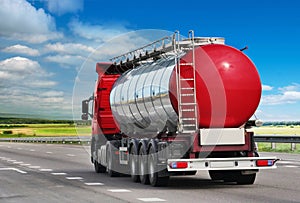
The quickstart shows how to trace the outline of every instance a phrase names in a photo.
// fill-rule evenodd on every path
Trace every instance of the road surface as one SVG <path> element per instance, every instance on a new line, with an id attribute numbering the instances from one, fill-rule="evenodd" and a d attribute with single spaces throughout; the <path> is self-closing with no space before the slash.
<path id="1" fill-rule="evenodd" d="M 106 174 L 96 174 L 90 161 L 87 147 L 76 145 L 39 144 L 19 143 L 10 143 L 0 142 L 0 202 L 187 202 L 300 202 L 300 154 L 261 153 L 264 156 L 276 156 L 282 160 L 278 162 L 278 168 L 274 170 L 262 170 L 258 175 L 254 185 L 240 186 L 211 181 L 207 172 L 198 172 L 196 176 L 175 177 L 171 177 L 169 186 L 162 188 L 154 188 L 150 186 L 132 182 L 129 177 L 121 177 L 111 178 Z"/>

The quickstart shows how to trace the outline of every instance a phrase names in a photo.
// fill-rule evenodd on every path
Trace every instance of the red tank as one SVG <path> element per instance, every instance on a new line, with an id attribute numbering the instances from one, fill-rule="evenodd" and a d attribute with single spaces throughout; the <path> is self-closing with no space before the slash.
<path id="1" fill-rule="evenodd" d="M 261 95 L 261 82 L 255 66 L 249 58 L 239 50 L 226 45 L 213 44 L 209 45 L 201 46 L 195 49 L 196 86 L 196 95 L 198 111 L 199 125 L 200 128 L 216 127 L 238 127 L 244 124 L 254 113 L 258 106 Z M 170 79 L 170 98 L 174 109 L 178 113 L 178 103 L 176 94 L 177 93 L 175 68 Z M 192 73 L 192 67 L 189 68 L 181 69 L 180 74 L 182 78 L 190 78 Z M 190 63 L 192 59 L 192 52 L 190 52 L 181 58 L 181 63 Z M 186 80 L 186 87 L 193 87 L 193 84 Z M 194 91 L 187 88 L 187 91 Z"/>

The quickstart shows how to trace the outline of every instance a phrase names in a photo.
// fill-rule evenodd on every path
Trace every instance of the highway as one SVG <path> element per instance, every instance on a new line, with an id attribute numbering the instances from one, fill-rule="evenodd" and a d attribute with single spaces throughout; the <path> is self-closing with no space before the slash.
<path id="1" fill-rule="evenodd" d="M 211 181 L 206 172 L 198 172 L 196 176 L 175 177 L 171 177 L 169 186 L 161 188 L 154 188 L 150 186 L 132 182 L 130 177 L 120 177 L 112 178 L 105 174 L 96 174 L 90 161 L 89 152 L 89 148 L 78 145 L 41 144 L 0 142 L 0 202 L 300 202 L 300 154 L 261 153 L 262 156 L 276 156 L 282 160 L 278 162 L 278 168 L 274 170 L 262 170 L 258 175 L 254 185 L 240 186 Z"/>

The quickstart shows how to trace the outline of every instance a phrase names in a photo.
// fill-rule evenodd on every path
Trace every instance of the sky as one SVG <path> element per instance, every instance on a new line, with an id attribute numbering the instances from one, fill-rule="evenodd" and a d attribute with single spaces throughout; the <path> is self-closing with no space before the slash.
<path id="1" fill-rule="evenodd" d="M 279 1 L 273 0 L 267 0 L 237 1 L 233 0 L 195 1 L 162 1 L 154 0 L 141 2 L 136 0 L 128 1 L 69 0 L 0 0 L 0 114 L 21 114 L 47 118 L 69 119 L 73 117 L 72 108 L 78 104 L 73 102 L 74 92 L 78 96 L 86 97 L 93 91 L 92 86 L 96 79 L 95 62 L 121 53 L 128 49 L 132 49 L 154 38 L 178 30 L 184 35 L 190 30 L 194 30 L 196 36 L 218 36 L 226 38 L 226 44 L 237 48 L 250 47 L 244 53 L 249 56 L 256 66 L 261 77 L 263 92 L 260 105 L 256 113 L 257 118 L 267 121 L 284 121 L 300 120 L 300 1 L 294 0 Z M 82 80 L 84 73 L 89 73 L 85 76 L 90 80 L 89 89 L 80 89 L 78 84 Z M 76 120 L 78 113 L 74 112 Z M 101 58 L 105 52 L 105 57 Z"/>

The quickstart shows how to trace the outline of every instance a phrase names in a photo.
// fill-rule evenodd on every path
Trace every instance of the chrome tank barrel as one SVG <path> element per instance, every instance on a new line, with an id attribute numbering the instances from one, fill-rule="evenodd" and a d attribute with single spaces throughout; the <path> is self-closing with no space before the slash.
<path id="1" fill-rule="evenodd" d="M 249 58 L 239 50 L 226 45 L 214 44 L 210 44 L 201 46 L 195 48 L 195 69 L 190 65 L 186 65 L 176 74 L 175 61 L 175 56 L 163 57 L 157 61 L 146 63 L 126 72 L 120 76 L 113 86 L 110 96 L 110 104 L 113 115 L 120 128 L 121 132 L 129 136 L 151 135 L 156 137 L 157 133 L 167 131 L 172 132 L 176 132 L 178 121 L 178 97 L 177 93 L 180 91 L 182 101 L 184 95 L 196 95 L 197 118 L 197 128 L 222 128 L 239 127 L 249 120 L 257 108 L 261 97 L 261 82 L 255 66 Z M 190 51 L 176 60 L 183 64 L 190 64 L 193 57 L 192 51 Z M 190 114 L 190 109 L 181 109 L 181 113 L 184 110 L 186 120 L 194 118 Z M 181 83 L 184 87 L 177 90 L 178 82 L 178 78 L 187 84 Z M 189 80 L 192 76 L 194 70 L 195 72 L 195 83 Z M 183 102 L 179 105 L 183 106 Z"/>
<path id="2" fill-rule="evenodd" d="M 138 135 L 151 133 L 154 137 L 159 132 L 163 131 L 166 127 L 176 130 L 178 117 L 172 105 L 169 94 L 170 90 L 169 88 L 170 80 L 172 74 L 175 66 L 175 60 L 174 56 L 168 56 L 170 57 L 160 59 L 154 62 L 143 64 L 132 70 L 130 70 L 120 76 L 114 85 L 110 95 L 110 101 L 112 112 L 122 132 L 128 135 Z"/>

